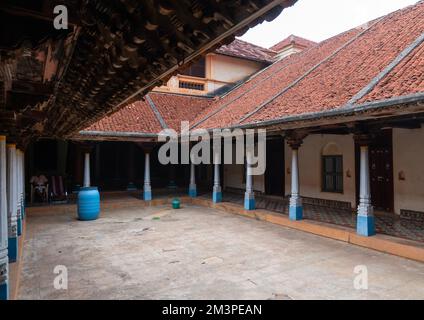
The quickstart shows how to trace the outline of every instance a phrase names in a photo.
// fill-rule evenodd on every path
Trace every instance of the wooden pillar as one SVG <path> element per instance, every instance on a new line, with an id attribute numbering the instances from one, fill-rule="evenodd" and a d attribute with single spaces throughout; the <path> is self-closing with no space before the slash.
<path id="1" fill-rule="evenodd" d="M 357 134 L 353 137 L 360 147 L 360 191 L 359 204 L 357 210 L 357 234 L 364 236 L 370 236 L 375 235 L 375 225 L 374 212 L 371 199 L 370 177 L 369 164 L 369 145 L 371 140 L 371 136 L 364 134 Z"/>
<path id="2" fill-rule="evenodd" d="M 222 202 L 222 190 L 220 182 L 220 168 L 221 156 L 219 151 L 214 151 L 214 174 L 213 195 L 213 202 L 216 203 Z"/>
<path id="3" fill-rule="evenodd" d="M 255 197 L 253 189 L 253 185 L 252 164 L 252 155 L 251 153 L 247 151 L 246 156 L 246 188 L 244 202 L 244 208 L 247 210 L 255 210 Z"/>
<path id="4" fill-rule="evenodd" d="M 302 199 L 300 195 L 299 171 L 298 156 L 298 151 L 303 142 L 303 139 L 306 137 L 307 133 L 301 132 L 292 132 L 287 135 L 287 144 L 291 147 L 292 151 L 291 177 L 291 195 L 289 205 L 289 219 L 295 221 L 303 219 L 303 210 Z"/>
<path id="5" fill-rule="evenodd" d="M 8 220 L 7 197 L 7 175 L 6 152 L 6 136 L 0 134 L 0 300 L 9 300 L 9 271 L 8 266 L 9 262 L 8 255 Z"/>
<path id="6" fill-rule="evenodd" d="M 195 174 L 195 165 L 194 163 L 190 163 L 190 177 L 189 191 L 188 193 L 191 198 L 197 197 L 197 190 Z"/>
<path id="7" fill-rule="evenodd" d="M 18 258 L 18 248 L 17 217 L 17 206 L 16 173 L 16 145 L 13 143 L 8 143 L 7 146 L 7 193 L 8 223 L 8 254 L 9 262 L 16 262 Z"/>
<path id="8" fill-rule="evenodd" d="M 150 154 L 151 150 L 145 150 L 145 159 L 144 178 L 143 197 L 145 201 L 151 201 L 152 199 L 151 179 L 150 178 Z"/>

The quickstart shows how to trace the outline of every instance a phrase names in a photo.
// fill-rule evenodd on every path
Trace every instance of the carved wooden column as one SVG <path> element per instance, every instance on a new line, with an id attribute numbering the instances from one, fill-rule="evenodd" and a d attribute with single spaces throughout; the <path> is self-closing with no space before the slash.
<path id="1" fill-rule="evenodd" d="M 255 197 L 253 189 L 253 185 L 252 164 L 252 154 L 249 152 L 247 152 L 246 157 L 246 187 L 244 203 L 244 208 L 247 210 L 255 210 Z"/>
<path id="2" fill-rule="evenodd" d="M 23 217 L 22 212 L 22 202 L 23 198 L 22 191 L 22 182 L 21 175 L 22 167 L 21 169 L 22 153 L 22 152 L 19 146 L 16 150 L 16 169 L 15 173 L 16 179 L 16 195 L 17 217 L 17 230 L 18 236 L 22 236 L 22 221 Z"/>
<path id="3" fill-rule="evenodd" d="M 8 223 L 8 254 L 9 262 L 16 262 L 18 258 L 18 239 L 17 226 L 18 222 L 17 211 L 17 200 L 16 177 L 16 144 L 12 143 L 7 143 L 7 193 Z"/>
<path id="4" fill-rule="evenodd" d="M 375 225 L 374 212 L 371 200 L 370 175 L 369 164 L 369 145 L 372 139 L 372 136 L 368 134 L 355 134 L 354 138 L 356 142 L 360 148 L 360 191 L 359 204 L 357 210 L 357 234 L 364 236 L 371 236 L 375 234 Z"/>
<path id="5" fill-rule="evenodd" d="M 197 197 L 197 190 L 195 174 L 195 164 L 191 162 L 190 165 L 190 178 L 189 191 L 188 193 L 190 197 Z"/>
<path id="6" fill-rule="evenodd" d="M 303 140 L 306 136 L 306 133 L 292 132 L 287 135 L 287 144 L 291 147 L 292 151 L 291 177 L 291 194 L 289 206 L 289 218 L 294 221 L 303 219 L 303 209 L 302 200 L 300 194 L 299 174 L 298 155 L 298 151 L 303 142 Z"/>
<path id="7" fill-rule="evenodd" d="M 91 170 L 90 155 L 93 149 L 93 145 L 92 145 L 88 143 L 87 144 L 83 144 L 81 147 L 81 151 L 83 152 L 84 156 L 84 170 L 83 183 L 83 187 L 86 188 L 91 186 Z"/>
<path id="8" fill-rule="evenodd" d="M 213 202 L 216 203 L 222 202 L 222 190 L 220 182 L 220 170 L 221 156 L 220 152 L 214 150 L 213 152 L 214 160 L 214 175 L 213 196 Z"/>
<path id="9" fill-rule="evenodd" d="M 6 136 L 0 134 L 0 300 L 9 300 L 9 271 L 8 266 L 9 262 L 8 255 L 8 219 L 7 196 L 7 175 L 6 152 Z"/>

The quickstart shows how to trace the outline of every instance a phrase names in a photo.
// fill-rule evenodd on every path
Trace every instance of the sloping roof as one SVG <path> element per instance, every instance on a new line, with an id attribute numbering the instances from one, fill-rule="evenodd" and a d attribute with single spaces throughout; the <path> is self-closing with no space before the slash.
<path id="1" fill-rule="evenodd" d="M 202 111 L 209 106 L 211 102 L 210 98 L 163 93 L 151 92 L 144 99 L 131 104 L 115 113 L 106 117 L 84 130 L 85 131 L 97 132 L 101 131 L 106 132 L 128 132 L 151 133 L 159 133 L 162 129 L 169 128 L 180 131 L 180 120 L 192 121 L 196 115 L 197 112 Z"/>
<path id="2" fill-rule="evenodd" d="M 275 52 L 278 52 L 290 45 L 296 45 L 301 47 L 306 48 L 316 45 L 317 43 L 313 41 L 294 35 L 290 35 L 290 36 L 276 44 L 270 48 L 269 49 Z"/>
<path id="3" fill-rule="evenodd" d="M 275 63 L 269 68 L 212 106 L 209 113 L 200 115 L 196 120 L 203 128 L 210 128 L 232 126 L 240 124 L 254 123 L 296 114 L 315 112 L 342 107 L 355 95 L 366 86 L 416 39 L 420 36 L 424 29 L 424 1 L 416 5 L 396 12 L 360 28 L 351 30 L 321 43 L 302 52 Z M 415 70 L 416 78 L 408 79 L 407 83 L 403 83 L 403 93 L 422 91 L 422 81 L 424 69 Z M 420 64 L 424 57 L 415 51 L 413 55 L 408 55 L 407 58 L 414 59 L 409 65 Z M 383 99 L 390 95 L 381 93 L 372 95 L 374 100 Z M 216 109 L 221 110 L 211 116 Z"/>
<path id="4" fill-rule="evenodd" d="M 276 62 L 256 74 L 245 82 L 222 97 L 210 99 L 164 94 L 150 94 L 165 120 L 172 127 L 177 129 L 181 120 L 188 120 L 196 128 L 204 128 L 208 129 L 257 124 L 290 117 L 334 110 L 342 110 L 348 106 L 359 106 L 363 103 L 408 96 L 419 93 L 424 93 L 424 0 L 415 5 L 396 12 L 322 42 L 303 51 Z M 138 127 L 143 133 L 151 128 L 138 123 Z M 111 117 L 121 118 L 120 112 Z M 115 123 L 123 121 L 116 119 Z"/>
<path id="5" fill-rule="evenodd" d="M 235 39 L 232 43 L 223 46 L 214 51 L 217 53 L 230 56 L 246 59 L 255 61 L 264 62 L 270 63 L 274 61 L 275 52 L 271 50 L 243 41 L 239 39 Z"/>

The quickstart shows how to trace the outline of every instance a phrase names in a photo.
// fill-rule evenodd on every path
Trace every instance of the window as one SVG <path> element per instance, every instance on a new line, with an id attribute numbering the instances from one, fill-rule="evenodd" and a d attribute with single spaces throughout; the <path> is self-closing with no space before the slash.
<path id="1" fill-rule="evenodd" d="M 332 192 L 343 193 L 343 156 L 323 156 L 322 162 L 323 164 L 323 184 L 322 188 L 324 192 Z"/>
<path id="2" fill-rule="evenodd" d="M 179 81 L 179 88 L 194 90 L 204 91 L 204 85 L 203 83 L 199 83 L 187 81 Z"/>
<path id="3" fill-rule="evenodd" d="M 206 76 L 206 65 L 205 58 L 201 58 L 200 60 L 195 63 L 194 63 L 185 69 L 180 72 L 182 73 L 180 74 L 194 77 L 205 78 Z"/>

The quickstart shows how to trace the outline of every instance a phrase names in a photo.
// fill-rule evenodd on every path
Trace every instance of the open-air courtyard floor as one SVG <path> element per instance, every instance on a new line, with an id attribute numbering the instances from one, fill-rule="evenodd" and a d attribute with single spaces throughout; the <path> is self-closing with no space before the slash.
<path id="1" fill-rule="evenodd" d="M 28 215 L 18 294 L 18 299 L 424 299 L 424 264 L 280 226 L 209 208 L 188 205 L 179 210 L 172 210 L 169 204 L 149 207 L 111 208 L 103 209 L 99 220 L 88 222 L 77 221 L 75 212 L 38 211 Z M 355 268 L 359 265 L 365 266 L 368 272 L 368 290 L 359 290 L 354 288 Z M 55 268 L 59 265 L 67 267 L 68 290 L 58 290 L 54 289 Z"/>

